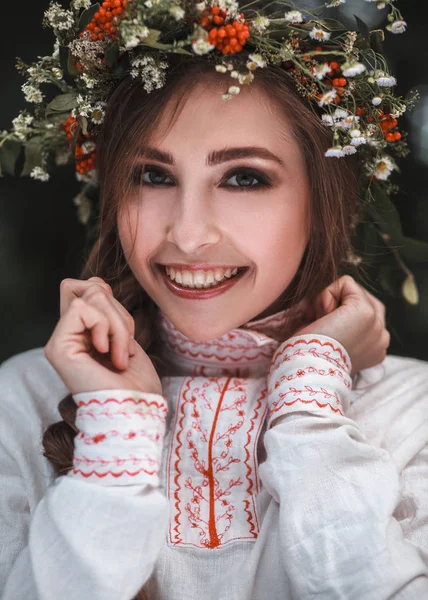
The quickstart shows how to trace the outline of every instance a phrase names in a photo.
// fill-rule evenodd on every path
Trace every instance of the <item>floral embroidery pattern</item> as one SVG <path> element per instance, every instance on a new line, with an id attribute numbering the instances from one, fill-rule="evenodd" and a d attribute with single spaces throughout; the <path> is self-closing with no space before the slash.
<path id="1" fill-rule="evenodd" d="M 243 379 L 228 377 L 189 377 L 184 378 L 177 403 L 176 414 L 168 460 L 168 495 L 171 505 L 171 515 L 168 540 L 169 545 L 213 549 L 238 540 L 254 540 L 258 537 L 259 527 L 255 498 L 259 490 L 256 449 L 258 437 L 267 412 L 266 397 L 266 382 L 261 379 Z"/>

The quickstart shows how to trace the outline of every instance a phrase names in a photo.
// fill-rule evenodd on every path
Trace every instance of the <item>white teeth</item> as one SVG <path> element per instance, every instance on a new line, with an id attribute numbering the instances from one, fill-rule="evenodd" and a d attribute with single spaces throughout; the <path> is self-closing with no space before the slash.
<path id="1" fill-rule="evenodd" d="M 218 283 L 237 274 L 238 270 L 237 267 L 233 269 L 229 268 L 225 269 L 217 268 L 211 271 L 206 271 L 200 270 L 193 272 L 186 270 L 181 271 L 177 270 L 173 267 L 164 267 L 169 278 L 186 287 L 203 288 L 214 287 Z"/>

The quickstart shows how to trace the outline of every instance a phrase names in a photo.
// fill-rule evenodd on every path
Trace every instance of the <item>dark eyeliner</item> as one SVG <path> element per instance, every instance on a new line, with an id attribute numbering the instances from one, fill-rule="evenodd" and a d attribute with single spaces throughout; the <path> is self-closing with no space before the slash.
<path id="1" fill-rule="evenodd" d="M 232 170 L 224 176 L 223 181 L 227 182 L 228 179 L 239 174 L 244 174 L 252 176 L 256 178 L 260 182 L 255 185 L 246 186 L 232 185 L 221 185 L 221 187 L 224 187 L 238 191 L 244 191 L 257 190 L 263 188 L 271 188 L 273 185 L 272 181 L 264 174 L 255 169 L 249 168 L 236 168 Z"/>

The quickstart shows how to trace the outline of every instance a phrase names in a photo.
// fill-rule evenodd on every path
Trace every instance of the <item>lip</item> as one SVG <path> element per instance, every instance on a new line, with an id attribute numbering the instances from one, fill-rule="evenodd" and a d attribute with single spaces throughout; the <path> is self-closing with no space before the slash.
<path id="1" fill-rule="evenodd" d="M 207 299 L 225 292 L 236 284 L 246 275 L 249 270 L 248 266 L 241 272 L 237 274 L 237 275 L 214 288 L 186 289 L 180 286 L 175 282 L 174 282 L 167 276 L 164 266 L 158 265 L 160 271 L 164 281 L 168 288 L 170 290 L 175 294 L 181 297 L 189 299 Z"/>

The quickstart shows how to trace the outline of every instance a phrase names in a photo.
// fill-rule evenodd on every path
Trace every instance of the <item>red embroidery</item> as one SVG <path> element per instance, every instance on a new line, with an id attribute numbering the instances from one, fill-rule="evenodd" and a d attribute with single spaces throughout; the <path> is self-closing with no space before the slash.
<path id="1" fill-rule="evenodd" d="M 155 406 L 163 412 L 167 412 L 167 406 L 154 400 L 149 401 L 143 398 L 137 399 L 130 397 L 122 400 L 118 400 L 114 398 L 109 398 L 105 400 L 98 400 L 97 398 L 93 398 L 86 402 L 82 400 L 78 401 L 77 404 L 78 407 L 83 406 L 87 406 L 91 404 L 95 404 L 102 405 L 109 403 L 123 404 L 126 402 L 130 402 L 137 405 L 144 404 L 149 407 L 151 406 Z"/>
<path id="2" fill-rule="evenodd" d="M 192 546 L 202 548 L 215 548 L 232 541 L 257 538 L 259 527 L 254 496 L 259 488 L 257 473 L 256 443 L 267 410 L 265 381 L 245 380 L 234 378 L 208 378 L 186 377 L 180 390 L 168 464 L 168 494 L 172 509 L 168 541 L 173 545 Z M 244 426 L 246 430 L 245 445 L 234 444 L 234 436 Z M 233 475 L 229 474 L 231 465 Z"/>
<path id="3" fill-rule="evenodd" d="M 328 392 L 325 388 L 315 389 L 308 385 L 303 389 L 290 388 L 288 392 L 282 392 L 278 394 L 278 400 L 273 401 L 271 404 L 271 408 L 269 418 L 276 412 L 280 410 L 284 406 L 291 406 L 297 402 L 301 402 L 307 404 L 316 403 L 318 407 L 323 408 L 327 406 L 337 413 L 338 412 L 343 416 L 341 400 L 337 394 Z M 334 403 L 340 408 L 336 408 L 329 402 L 323 404 L 315 399 L 310 400 L 306 400 L 299 397 L 291 401 L 282 401 L 287 395 L 295 395 L 304 394 L 308 396 L 313 396 L 321 394 L 327 399 L 334 399 Z"/>
<path id="4" fill-rule="evenodd" d="M 117 473 L 110 471 L 103 473 L 99 473 L 96 471 L 84 472 L 80 469 L 72 469 L 73 474 L 78 474 L 86 478 L 93 476 L 100 478 L 104 478 L 108 475 L 112 475 L 113 477 L 118 478 L 124 475 L 127 475 L 133 477 L 143 472 L 149 475 L 158 475 L 158 470 L 149 471 L 143 468 L 142 468 L 134 472 L 131 472 L 127 470 L 122 471 Z"/>
<path id="5" fill-rule="evenodd" d="M 339 368 L 349 372 L 350 366 L 345 355 L 339 347 L 335 347 L 331 342 L 322 342 L 316 338 L 308 340 L 299 338 L 294 342 L 289 344 L 285 344 L 276 355 L 275 358 L 269 367 L 267 375 L 268 377 L 284 362 L 295 356 L 300 356 L 305 357 L 308 353 L 316 358 L 323 358 L 335 364 Z M 327 351 L 320 353 L 315 348 L 299 349 L 295 350 L 293 354 L 286 354 L 287 349 L 295 347 L 298 344 L 304 344 L 308 346 L 310 344 L 318 344 L 323 347 L 326 346 L 330 346 L 342 358 L 343 364 L 329 352 Z"/>
<path id="6" fill-rule="evenodd" d="M 158 420 L 165 424 L 166 421 L 166 410 L 161 415 L 157 410 L 151 411 L 143 408 L 141 409 L 134 409 L 131 411 L 125 409 L 114 411 L 109 410 L 101 411 L 95 411 L 91 409 L 85 410 L 80 407 L 78 414 L 79 418 L 85 417 L 89 417 L 96 421 L 101 416 L 107 417 L 113 419 L 118 416 L 122 416 L 126 419 L 132 419 L 135 415 L 140 416 L 144 419 Z"/>
<path id="7" fill-rule="evenodd" d="M 282 382 L 287 381 L 291 381 L 297 378 L 303 377 L 307 374 L 311 374 L 316 373 L 322 376 L 329 376 L 338 377 L 343 380 L 344 385 L 349 388 L 351 388 L 352 384 L 348 377 L 344 375 L 342 370 L 334 369 L 318 369 L 312 366 L 307 366 L 297 370 L 295 374 L 286 375 L 282 375 L 279 379 L 276 380 L 272 388 L 268 390 L 268 395 L 272 394 L 274 390 L 280 386 Z"/>
<path id="8" fill-rule="evenodd" d="M 130 456 L 126 458 L 121 458 L 115 457 L 111 459 L 105 459 L 101 457 L 90 458 L 85 456 L 74 456 L 73 460 L 73 464 L 76 465 L 83 464 L 88 465 L 92 465 L 97 464 L 101 466 L 106 466 L 112 464 L 118 466 L 122 466 L 129 461 L 132 465 L 136 465 L 140 463 L 145 462 L 152 466 L 158 465 L 158 460 L 154 459 L 149 456 L 140 457 Z"/>
<path id="9" fill-rule="evenodd" d="M 90 445 L 99 443 L 106 440 L 107 438 L 111 438 L 118 437 L 123 440 L 131 440 L 137 437 L 146 437 L 152 441 L 157 442 L 160 440 L 160 436 L 159 432 L 153 433 L 147 431 L 143 429 L 136 431 L 131 431 L 126 433 L 122 433 L 116 430 L 110 430 L 106 432 L 88 436 L 82 431 L 77 434 L 76 438 L 83 441 L 86 444 Z"/>

